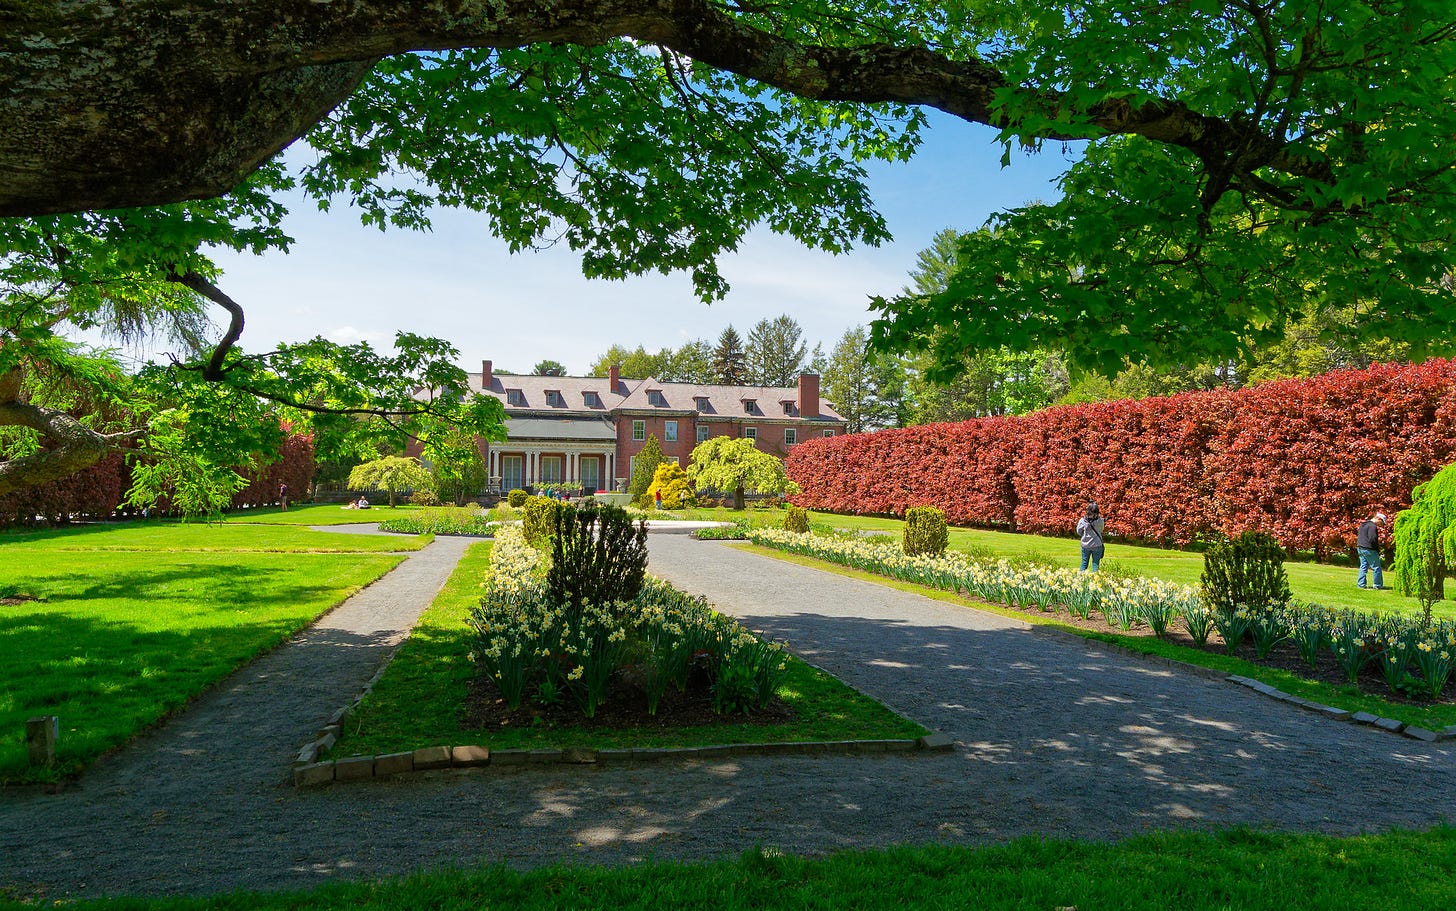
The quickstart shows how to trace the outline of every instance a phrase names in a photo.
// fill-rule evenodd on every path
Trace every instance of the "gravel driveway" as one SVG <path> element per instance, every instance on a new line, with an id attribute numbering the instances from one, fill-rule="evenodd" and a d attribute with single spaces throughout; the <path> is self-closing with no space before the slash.
<path id="1" fill-rule="evenodd" d="M 677 535 L 652 535 L 652 569 L 792 644 L 808 658 L 957 741 L 951 754 L 756 758 L 618 766 L 509 767 L 295 791 L 285 784 L 288 754 L 369 675 L 386 635 L 373 620 L 357 628 L 320 629 L 252 665 L 176 720 L 99 765 L 59 796 L 13 792 L 0 798 L 0 887 L 41 888 L 51 894 L 208 892 L 234 888 L 281 888 L 485 860 L 526 867 L 557 861 L 618 864 L 645 858 L 719 858 L 762 844 L 799 852 L 929 841 L 988 843 L 1030 833 L 1104 840 L 1160 829 L 1244 824 L 1335 833 L 1442 822 L 1456 803 L 1451 750 L 1324 719 L 1235 686 L 1146 664 L 1133 657 L 1031 632 L 1017 622 Z M 398 573 L 429 570 L 441 582 L 467 541 L 442 538 L 367 591 L 383 590 Z M 437 582 L 414 579 L 399 597 L 401 616 L 424 605 Z"/>

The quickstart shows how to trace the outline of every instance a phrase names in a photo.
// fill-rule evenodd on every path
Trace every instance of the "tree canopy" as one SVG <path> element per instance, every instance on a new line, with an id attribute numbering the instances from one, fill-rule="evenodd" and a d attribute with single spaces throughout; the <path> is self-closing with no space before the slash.
<path id="1" fill-rule="evenodd" d="M 734 509 L 745 508 L 745 491 L 749 490 L 768 495 L 792 495 L 798 493 L 798 486 L 787 477 L 784 462 L 775 456 L 758 450 L 754 440 L 719 436 L 697 444 L 691 454 L 686 476 L 698 490 L 731 491 L 734 495 Z"/>
<path id="2" fill-rule="evenodd" d="M 832 253 L 887 238 L 866 188 L 864 161 L 911 158 L 932 108 L 996 130 L 1005 154 L 1049 141 L 1078 142 L 1081 154 L 1060 180 L 1060 199 L 1017 207 L 957 241 L 961 267 L 943 289 L 877 300 L 872 345 L 926 353 L 930 372 L 962 372 L 966 352 L 1058 350 L 1076 367 L 1114 374 L 1131 361 L 1170 366 L 1225 361 L 1281 339 L 1289 326 L 1347 314 L 1330 332 L 1348 347 L 1386 338 L 1422 354 L 1456 339 L 1451 253 L 1456 235 L 1456 16 L 1447 0 L 1215 0 L 931 3 L 743 4 L 721 0 L 500 0 L 421 4 L 138 0 L 120 5 L 25 3 L 0 6 L 0 217 L 4 299 L 0 421 L 45 437 L 46 445 L 8 461 L 11 477 L 66 470 L 136 430 L 32 411 L 36 384 L 60 375 L 97 377 L 106 371 L 62 344 L 70 328 L 167 329 L 201 342 L 158 373 L 162 382 L 199 379 L 269 401 L 320 406 L 312 384 L 330 384 L 349 359 L 315 342 L 266 355 L 241 353 L 242 308 L 221 290 L 207 248 L 284 249 L 282 194 L 295 189 L 325 207 L 346 199 L 372 224 L 426 228 L 434 205 L 474 210 L 515 249 L 562 240 L 580 253 L 586 275 L 607 278 L 684 269 L 705 301 L 725 293 L 716 261 L 761 225 Z M 339 388 L 339 412 L 370 410 L 387 421 L 415 406 Z M 290 172 L 276 153 L 302 136 L 317 153 Z M 438 379 L 438 346 L 422 344 L 406 357 Z M 228 313 L 221 339 L 203 332 L 203 314 Z M 434 402 L 457 402 L 462 380 Z"/>

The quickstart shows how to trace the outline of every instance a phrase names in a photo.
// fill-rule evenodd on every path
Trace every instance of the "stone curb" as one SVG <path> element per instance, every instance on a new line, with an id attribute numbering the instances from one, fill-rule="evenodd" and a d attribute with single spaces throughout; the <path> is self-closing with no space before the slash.
<path id="1" fill-rule="evenodd" d="M 1237 675 L 1230 675 L 1224 679 L 1275 699 L 1324 715 L 1329 718 L 1373 727 L 1426 742 L 1438 742 L 1456 739 L 1456 725 L 1449 726 L 1438 732 L 1410 725 L 1395 719 L 1381 717 L 1367 712 L 1354 712 L 1315 702 L 1287 693 L 1257 680 Z"/>
<path id="2" fill-rule="evenodd" d="M 334 782 L 385 778 L 408 773 L 442 769 L 536 764 L 571 765 L 687 759 L 719 759 L 744 756 L 866 754 L 905 752 L 942 752 L 952 750 L 955 743 L 945 733 L 933 732 L 915 739 L 762 743 L 716 745 L 700 747 L 612 749 L 565 748 L 561 749 L 515 749 L 495 750 L 479 745 L 428 747 L 409 752 L 370 756 L 358 756 L 294 765 L 293 778 L 296 788 L 310 787 Z"/>

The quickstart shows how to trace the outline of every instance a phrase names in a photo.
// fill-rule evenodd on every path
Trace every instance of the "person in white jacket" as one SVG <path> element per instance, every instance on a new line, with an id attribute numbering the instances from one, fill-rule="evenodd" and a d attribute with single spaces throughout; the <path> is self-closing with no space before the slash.
<path id="1" fill-rule="evenodd" d="M 1081 571 L 1087 571 L 1090 563 L 1091 571 L 1096 572 L 1104 555 L 1104 543 L 1103 536 L 1105 521 L 1101 518 L 1098 505 L 1094 502 L 1088 504 L 1084 516 L 1077 522 L 1076 531 L 1081 541 Z"/>

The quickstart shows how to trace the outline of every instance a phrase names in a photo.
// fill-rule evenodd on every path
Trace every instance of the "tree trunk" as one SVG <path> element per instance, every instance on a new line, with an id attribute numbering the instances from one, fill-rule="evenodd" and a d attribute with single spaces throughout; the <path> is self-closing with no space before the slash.
<path id="1" fill-rule="evenodd" d="M 994 111 L 996 95 L 1007 90 L 1037 93 L 1042 108 L 1067 112 L 1070 127 L 1043 126 L 1029 132 L 1048 139 L 1079 139 L 1104 133 L 1137 134 L 1211 158 L 1228 151 L 1291 175 L 1310 172 L 1318 163 L 1287 150 L 1283 135 L 1252 134 L 1246 119 L 1203 115 L 1176 100 L 1106 98 L 1087 108 L 1047 87 L 1008 88 L 1004 74 L 980 59 L 961 60 L 917 44 L 893 45 L 868 37 L 848 47 L 826 46 L 766 31 L 711 0 L 423 0 L 419 2 L 284 0 L 217 0 L 209 3 L 131 0 L 112 4 L 35 2 L 0 4 L 0 86 L 0 217 L 150 205 L 221 195 L 298 138 L 350 94 L 380 57 L 414 51 L 522 47 L 545 42 L 596 46 L 617 39 L 670 49 L 717 69 L 820 102 L 905 103 L 934 107 L 970 122 L 1004 126 Z"/>
<path id="2" fill-rule="evenodd" d="M 734 497 L 735 509 L 741 511 L 746 508 L 745 499 L 745 490 L 744 485 L 740 484 L 736 487 Z"/>

